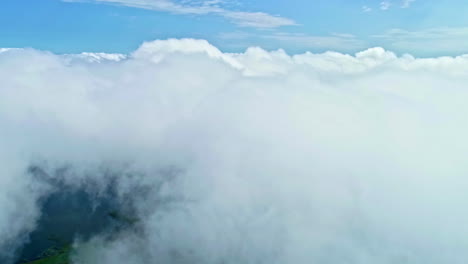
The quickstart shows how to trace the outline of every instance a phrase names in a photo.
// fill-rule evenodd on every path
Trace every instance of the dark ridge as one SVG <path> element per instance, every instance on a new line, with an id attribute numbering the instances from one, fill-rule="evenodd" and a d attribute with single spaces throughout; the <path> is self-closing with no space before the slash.
<path id="1" fill-rule="evenodd" d="M 151 210 L 161 210 L 176 206 L 179 202 L 184 201 L 184 197 L 177 195 L 168 195 L 159 196 L 160 190 L 165 183 L 172 181 L 184 171 L 170 166 L 154 172 L 152 184 L 143 183 L 140 179 L 145 176 L 140 172 L 120 167 L 104 167 L 95 169 L 90 177 L 78 177 L 81 181 L 70 184 L 67 180 L 74 179 L 75 172 L 71 166 L 63 166 L 57 169 L 49 169 L 47 164 L 29 166 L 27 173 L 31 174 L 37 182 L 41 182 L 49 186 L 51 190 L 47 195 L 39 199 L 38 203 L 41 211 L 41 216 L 34 231 L 22 237 L 23 245 L 17 249 L 12 249 L 12 255 L 16 256 L 14 263 L 32 263 L 36 260 L 42 260 L 49 257 L 61 259 L 68 256 L 72 250 L 71 246 L 76 239 L 85 241 L 96 235 L 102 234 L 108 239 L 117 239 L 121 232 L 130 230 L 144 237 L 144 232 L 139 226 L 140 221 L 136 216 L 136 206 L 138 201 L 145 201 L 148 196 L 153 197 Z M 120 184 L 130 184 L 124 193 L 118 191 Z M 9 263 L 11 262 L 0 259 L 0 263 Z"/>

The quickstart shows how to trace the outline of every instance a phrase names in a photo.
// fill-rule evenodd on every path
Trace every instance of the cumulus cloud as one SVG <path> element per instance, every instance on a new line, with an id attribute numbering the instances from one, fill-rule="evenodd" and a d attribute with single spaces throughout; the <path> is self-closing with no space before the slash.
<path id="1" fill-rule="evenodd" d="M 418 59 L 408 55 L 400 57 L 379 47 L 349 55 L 333 52 L 318 54 L 308 53 L 291 56 L 280 50 L 271 52 L 251 47 L 244 53 L 226 54 L 204 40 L 171 40 L 145 43 L 130 55 L 59 55 L 37 50 L 7 50 L 0 53 L 0 162 L 0 252 L 12 252 L 23 243 L 40 215 L 41 201 L 53 192 L 51 178 L 96 193 L 112 184 L 120 198 L 133 197 L 136 216 L 140 219 L 139 230 L 129 230 L 113 238 L 97 235 L 88 241 L 77 241 L 74 263 L 146 263 L 150 260 L 160 263 L 463 263 L 468 257 L 465 249 L 468 244 L 468 214 L 465 210 L 468 165 L 464 159 L 467 149 L 466 87 L 468 56 Z M 49 181 L 27 172 L 33 163 L 46 172 Z M 52 173 L 65 165 L 67 173 Z M 111 180 L 104 171 L 115 171 Z"/>

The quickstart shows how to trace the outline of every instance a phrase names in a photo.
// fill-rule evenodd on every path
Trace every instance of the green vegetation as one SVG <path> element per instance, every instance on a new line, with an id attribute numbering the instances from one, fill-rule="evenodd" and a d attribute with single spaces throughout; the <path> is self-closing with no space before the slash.
<path id="1" fill-rule="evenodd" d="M 69 260 L 71 255 L 73 251 L 73 246 L 68 242 L 63 241 L 59 238 L 55 236 L 51 236 L 46 239 L 53 242 L 57 245 L 46 250 L 33 260 L 23 260 L 20 264 L 70 264 Z M 118 222 L 119 224 L 127 227 L 135 225 L 140 219 L 122 214 L 115 210 L 108 213 L 108 217 Z M 117 228 L 113 232 L 119 232 Z"/>
<path id="2" fill-rule="evenodd" d="M 72 245 L 68 245 L 61 248 L 53 247 L 48 249 L 36 260 L 31 261 L 27 262 L 24 262 L 24 264 L 69 264 L 69 258 L 71 254 L 72 250 Z"/>

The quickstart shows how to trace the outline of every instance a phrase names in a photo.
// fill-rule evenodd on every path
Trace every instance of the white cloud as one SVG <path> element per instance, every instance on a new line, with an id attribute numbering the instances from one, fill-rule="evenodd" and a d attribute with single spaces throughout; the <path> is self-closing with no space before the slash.
<path id="1" fill-rule="evenodd" d="M 174 0 L 61 0 L 67 2 L 77 2 L 81 1 L 114 4 L 132 7 L 173 13 L 178 14 L 193 14 L 197 15 L 216 14 L 224 17 L 236 24 L 243 27 L 264 28 L 272 28 L 296 25 L 296 23 L 291 19 L 269 14 L 262 12 L 244 12 L 229 10 L 223 7 L 224 1 L 214 0 L 216 1 L 195 1 L 191 0 L 178 2 Z"/>
<path id="2" fill-rule="evenodd" d="M 147 42 L 130 55 L 60 55 L 34 50 L 7 50 L 0 53 L 0 194 L 0 242 L 1 252 L 13 252 L 13 241 L 33 228 L 39 213 L 38 202 L 50 192 L 46 183 L 26 173 L 27 166 L 39 160 L 51 173 L 63 164 L 70 167 L 71 173 L 59 177 L 68 184 L 83 184 L 94 191 L 112 183 L 120 194 L 136 196 L 137 204 L 136 212 L 141 221 L 138 231 L 111 238 L 98 236 L 79 247 L 74 264 L 147 263 L 149 259 L 167 263 L 292 263 L 296 264 L 323 263 L 455 263 L 468 258 L 465 246 L 468 242 L 468 212 L 459 209 L 465 207 L 468 166 L 465 159 L 468 150 L 466 112 L 468 56 L 416 59 L 408 55 L 400 57 L 381 48 L 372 48 L 353 55 L 330 52 L 319 54 L 308 53 L 291 56 L 280 50 L 272 52 L 253 47 L 240 54 L 226 54 L 204 40 L 172 40 Z M 126 171 L 113 183 L 95 168 L 106 168 L 113 164 L 131 167 L 137 174 L 128 176 Z M 138 196 L 132 187 L 143 182 L 147 188 L 146 196 Z M 180 173 L 172 178 L 160 171 L 167 167 L 179 169 Z"/>

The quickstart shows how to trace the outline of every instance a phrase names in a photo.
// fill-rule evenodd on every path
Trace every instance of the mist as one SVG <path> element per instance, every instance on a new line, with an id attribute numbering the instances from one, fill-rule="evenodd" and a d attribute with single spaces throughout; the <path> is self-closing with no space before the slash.
<path id="1" fill-rule="evenodd" d="M 417 59 L 409 55 L 398 56 L 381 48 L 373 48 L 351 55 L 333 52 L 290 55 L 281 50 L 269 51 L 254 46 L 239 54 L 224 53 L 204 40 L 171 39 L 146 42 L 130 54 L 106 54 L 92 53 L 57 55 L 50 52 L 30 49 L 0 49 L 0 259 L 13 264 L 43 222 L 51 198 L 81 193 L 86 196 L 86 214 L 101 213 L 102 208 L 116 208 L 138 219 L 138 225 L 112 233 L 104 228 L 84 236 L 71 234 L 76 251 L 72 258 L 75 264 L 130 263 L 201 263 L 205 264 L 266 263 L 372 264 L 377 263 L 465 263 L 468 258 L 468 187 L 467 140 L 468 56 Z M 102 226 L 102 221 L 88 216 L 87 221 Z M 75 221 L 67 228 L 75 230 Z"/>

